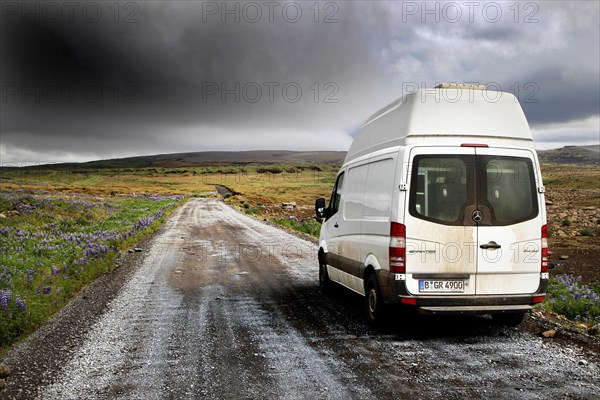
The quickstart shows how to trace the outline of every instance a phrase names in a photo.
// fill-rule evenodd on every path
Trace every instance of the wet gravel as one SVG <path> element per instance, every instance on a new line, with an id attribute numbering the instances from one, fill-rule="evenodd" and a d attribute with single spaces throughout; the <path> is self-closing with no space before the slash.
<path id="1" fill-rule="evenodd" d="M 543 327 L 538 321 L 527 321 L 521 329 L 499 327 L 486 317 L 418 317 L 395 310 L 390 316 L 390 322 L 376 331 L 362 321 L 362 297 L 338 288 L 325 296 L 317 289 L 316 244 L 235 212 L 217 199 L 196 199 L 177 209 L 154 237 L 139 245 L 144 252 L 125 255 L 121 266 L 86 289 L 54 319 L 25 342 L 11 350 L 3 360 L 14 370 L 0 399 L 178 399 L 185 398 L 226 399 L 264 398 L 313 399 L 387 398 L 452 399 L 536 399 L 561 398 L 594 399 L 600 396 L 597 342 L 545 339 L 535 333 Z"/>

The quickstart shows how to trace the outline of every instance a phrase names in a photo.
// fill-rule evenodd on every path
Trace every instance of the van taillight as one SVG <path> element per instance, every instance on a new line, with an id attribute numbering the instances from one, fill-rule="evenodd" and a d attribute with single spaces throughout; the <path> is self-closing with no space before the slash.
<path id="1" fill-rule="evenodd" d="M 541 256 L 542 254 L 541 261 L 541 272 L 548 272 L 548 243 L 547 239 L 548 235 L 547 230 L 547 225 L 543 225 L 541 229 Z"/>
<path id="2" fill-rule="evenodd" d="M 536 304 L 539 303 L 543 302 L 545 299 L 545 295 L 541 295 L 539 296 L 534 296 L 532 299 L 532 303 Z"/>
<path id="3" fill-rule="evenodd" d="M 389 266 L 390 272 L 397 273 L 405 273 L 406 271 L 405 257 L 406 253 L 406 230 L 405 225 L 392 222 L 390 230 L 389 260 Z"/>

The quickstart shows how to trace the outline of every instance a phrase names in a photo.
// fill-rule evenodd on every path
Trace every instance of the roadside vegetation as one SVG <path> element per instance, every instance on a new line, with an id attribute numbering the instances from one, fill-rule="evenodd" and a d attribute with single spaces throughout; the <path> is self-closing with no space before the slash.
<path id="1" fill-rule="evenodd" d="M 299 221 L 287 219 L 278 219 L 273 219 L 273 222 L 288 229 L 291 229 L 300 232 L 305 233 L 313 237 L 318 238 L 320 233 L 321 223 L 313 219 L 314 220 Z"/>
<path id="2" fill-rule="evenodd" d="M 572 320 L 584 323 L 593 324 L 600 323 L 600 284 L 589 285 L 581 284 L 582 276 L 575 277 L 573 274 L 558 275 L 550 279 L 547 298 L 543 305 L 546 310 L 563 315 Z"/>
<path id="3" fill-rule="evenodd" d="M 131 195 L 119 196 L 95 196 L 72 193 L 53 193 L 45 191 L 18 190 L 14 191 L 0 191 L 0 351 L 23 335 L 33 331 L 63 306 L 80 290 L 100 275 L 114 268 L 120 253 L 125 251 L 157 228 L 171 210 L 183 200 L 182 196 Z"/>

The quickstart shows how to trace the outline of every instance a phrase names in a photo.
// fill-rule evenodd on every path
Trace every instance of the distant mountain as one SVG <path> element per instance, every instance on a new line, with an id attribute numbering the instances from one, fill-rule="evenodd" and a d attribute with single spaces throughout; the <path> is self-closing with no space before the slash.
<path id="1" fill-rule="evenodd" d="M 263 151 L 222 151 L 164 154 L 92 161 L 83 163 L 70 163 L 39 165 L 31 168 L 40 168 L 49 167 L 53 169 L 86 168 L 92 169 L 111 168 L 136 168 L 165 167 L 170 168 L 227 165 L 270 164 L 288 164 L 323 163 L 342 164 L 347 152 L 337 151 L 277 151 L 265 150 Z M 559 149 L 547 150 L 538 150 L 540 161 L 546 163 L 591 164 L 600 165 L 600 145 L 591 145 L 589 146 L 567 146 Z"/>
<path id="2" fill-rule="evenodd" d="M 132 168 L 165 167 L 175 168 L 180 167 L 193 167 L 219 165 L 277 164 L 329 163 L 341 164 L 345 158 L 346 152 L 332 151 L 311 151 L 307 152 L 293 151 L 267 151 L 242 151 L 236 152 L 230 151 L 198 152 L 155 155 L 103 160 L 82 163 L 54 164 L 48 166 L 54 169 L 67 168 L 88 168 L 92 169 L 105 168 Z"/>
<path id="3" fill-rule="evenodd" d="M 539 150 L 537 151 L 540 162 L 545 163 L 579 164 L 591 164 L 600 165 L 600 143 L 599 145 L 577 146 L 566 146 L 559 149 L 545 150 Z"/>

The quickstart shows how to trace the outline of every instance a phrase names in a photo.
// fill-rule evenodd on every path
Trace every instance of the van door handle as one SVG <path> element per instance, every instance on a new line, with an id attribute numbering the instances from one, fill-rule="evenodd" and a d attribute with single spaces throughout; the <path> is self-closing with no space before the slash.
<path id="1" fill-rule="evenodd" d="M 334 224 L 335 229 L 336 228 L 340 227 L 339 226 L 337 222 Z"/>
<path id="2" fill-rule="evenodd" d="M 493 241 L 488 242 L 490 243 L 480 245 L 480 248 L 483 249 L 498 249 L 502 246 Z"/>

